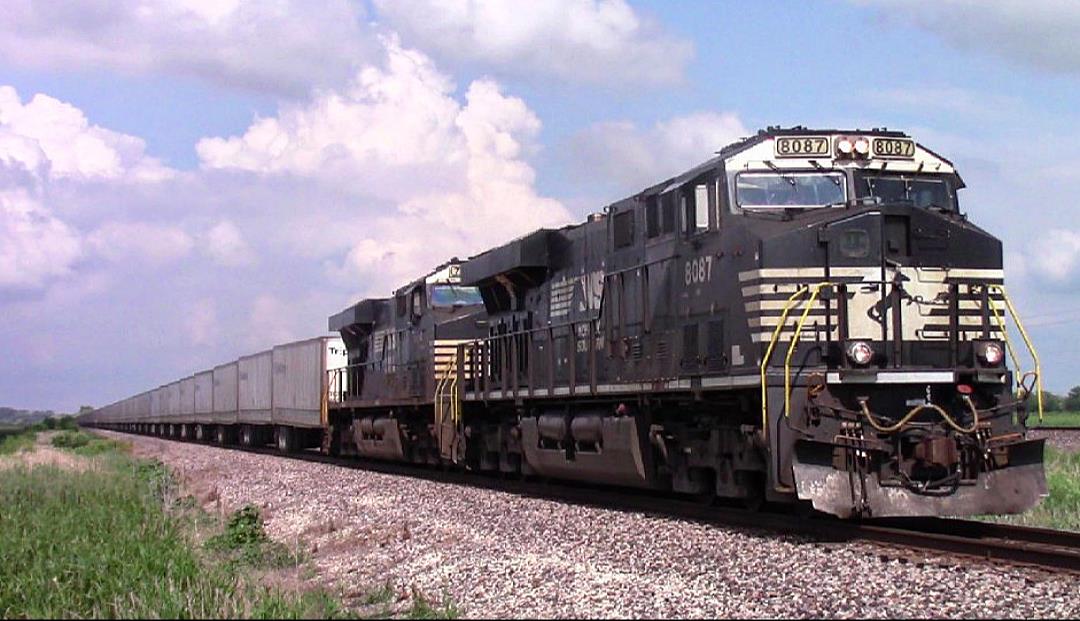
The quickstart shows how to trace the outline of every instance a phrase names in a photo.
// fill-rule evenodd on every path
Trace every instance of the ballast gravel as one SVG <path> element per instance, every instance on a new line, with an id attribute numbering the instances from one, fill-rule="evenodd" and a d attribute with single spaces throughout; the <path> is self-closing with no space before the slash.
<path id="1" fill-rule="evenodd" d="M 448 598 L 465 617 L 938 617 L 1040 617 L 1077 618 L 1080 614 L 1080 581 L 1075 576 L 934 557 L 913 561 L 870 544 L 813 542 L 805 539 L 563 503 L 501 492 L 296 460 L 136 436 L 121 436 L 132 441 L 137 454 L 159 458 L 183 479 L 185 488 L 209 510 L 227 512 L 251 503 L 263 507 L 268 534 L 277 541 L 308 549 L 314 571 L 311 583 L 342 593 L 350 605 L 361 606 L 365 597 L 389 585 L 404 603 L 415 591 L 436 602 Z"/>

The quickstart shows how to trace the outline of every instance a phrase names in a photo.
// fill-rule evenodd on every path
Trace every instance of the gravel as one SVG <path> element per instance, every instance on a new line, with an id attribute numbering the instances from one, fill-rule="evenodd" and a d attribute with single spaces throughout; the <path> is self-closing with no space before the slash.
<path id="1" fill-rule="evenodd" d="M 159 458 L 181 476 L 186 488 L 209 510 L 227 512 L 249 503 L 263 507 L 268 533 L 276 540 L 310 549 L 315 583 L 341 592 L 355 606 L 366 596 L 389 584 L 405 603 L 414 589 L 435 601 L 447 596 L 467 617 L 1047 617 L 1076 618 L 1080 613 L 1080 589 L 1074 576 L 985 564 L 969 564 L 944 557 L 925 557 L 916 562 L 872 544 L 812 542 L 804 539 L 562 503 L 494 491 L 130 435 L 138 454 Z"/>
<path id="2" fill-rule="evenodd" d="M 1080 429 L 1076 430 L 1048 430 L 1034 429 L 1029 431 L 1030 437 L 1034 439 L 1043 438 L 1047 439 L 1047 444 L 1062 451 L 1071 452 L 1076 452 L 1080 451 Z"/>

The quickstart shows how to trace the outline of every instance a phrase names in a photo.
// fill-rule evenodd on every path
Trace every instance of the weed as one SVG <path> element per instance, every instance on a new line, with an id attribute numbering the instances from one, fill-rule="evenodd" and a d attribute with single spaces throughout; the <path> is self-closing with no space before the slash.
<path id="1" fill-rule="evenodd" d="M 32 447 L 36 440 L 36 432 L 24 430 L 19 433 L 3 436 L 0 440 L 0 456 L 5 455 L 11 455 Z"/>
<path id="2" fill-rule="evenodd" d="M 410 619 L 454 619 L 460 616 L 460 612 L 450 598 L 444 594 L 444 596 L 441 602 L 434 603 L 430 601 L 418 590 L 414 587 L 412 590 L 412 604 L 405 616 Z"/>
<path id="3" fill-rule="evenodd" d="M 162 500 L 173 484 L 163 465 L 138 461 L 120 453 L 103 458 L 103 467 L 76 473 L 49 466 L 0 470 L 0 548 L 4 556 L 0 568 L 0 618 L 83 617 L 188 618 L 261 618 L 340 617 L 347 614 L 338 601 L 326 592 L 296 593 L 261 586 L 250 574 L 229 563 L 214 563 L 192 547 L 185 522 L 166 510 Z"/>
<path id="4" fill-rule="evenodd" d="M 229 517 L 223 532 L 210 538 L 206 544 L 207 548 L 224 554 L 227 560 L 238 565 L 255 567 L 275 568 L 298 567 L 303 561 L 303 554 L 292 550 L 280 543 L 274 542 L 264 533 L 263 522 L 258 507 L 248 505 L 236 511 Z"/>

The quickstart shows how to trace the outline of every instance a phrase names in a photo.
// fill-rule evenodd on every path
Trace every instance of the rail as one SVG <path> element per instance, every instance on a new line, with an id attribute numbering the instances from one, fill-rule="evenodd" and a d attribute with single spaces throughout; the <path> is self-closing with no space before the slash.
<path id="1" fill-rule="evenodd" d="M 1034 364 L 1035 387 L 1039 421 L 1041 422 L 1044 416 L 1041 365 L 1036 351 L 1007 293 L 1004 285 L 994 285 L 987 287 L 991 291 L 997 290 L 1001 295 L 1006 307 L 1023 339 Z M 988 295 L 987 300 L 1001 331 L 1008 350 L 1016 368 L 1016 373 L 1018 389 L 1022 387 L 1023 379 L 1022 369 L 1015 350 L 1009 338 L 1004 320 L 992 297 Z"/>

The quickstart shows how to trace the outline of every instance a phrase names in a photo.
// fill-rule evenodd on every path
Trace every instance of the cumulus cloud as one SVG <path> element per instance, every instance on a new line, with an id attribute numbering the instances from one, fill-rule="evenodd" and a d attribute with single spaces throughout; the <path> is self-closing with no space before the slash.
<path id="1" fill-rule="evenodd" d="M 934 33 L 957 47 L 987 52 L 998 56 L 1055 72 L 1080 73 L 1080 46 L 1076 45 L 1076 33 L 1080 31 L 1080 4 L 1072 0 L 1043 0 L 1039 2 L 1027 2 L 1020 0 L 925 0 L 914 2 L 907 0 L 852 0 L 858 4 L 872 7 L 888 18 L 902 20 Z"/>
<path id="2" fill-rule="evenodd" d="M 72 265 L 81 255 L 81 244 L 77 233 L 66 224 L 52 215 L 42 202 L 40 182 L 23 168 L 4 161 L 0 155 L 0 291 L 11 288 L 36 288 L 53 278 L 65 276 L 70 273 Z"/>
<path id="3" fill-rule="evenodd" d="M 237 226 L 229 220 L 222 220 L 212 227 L 203 235 L 205 252 L 219 264 L 227 266 L 240 266 L 249 265 L 255 262 L 255 255 Z"/>
<path id="4" fill-rule="evenodd" d="M 23 67 L 68 70 L 72 67 L 96 67 L 132 73 L 161 73 L 196 77 L 231 88 L 242 87 L 275 94 L 304 95 L 313 85 L 332 84 L 347 78 L 373 47 L 361 3 L 348 0 L 180 0 L 95 0 L 73 3 L 33 0 L 7 0 L 0 15 L 0 55 L 7 63 Z"/>
<path id="5" fill-rule="evenodd" d="M 90 124 L 82 111 L 72 105 L 43 94 L 36 94 L 24 105 L 15 89 L 9 86 L 0 86 L 0 158 L 19 162 L 29 169 L 57 178 L 157 181 L 171 176 L 173 172 L 145 153 L 145 143 L 142 139 Z"/>
<path id="6" fill-rule="evenodd" d="M 183 239 L 175 234 L 164 235 L 159 229 L 119 223 L 103 227 L 85 240 L 78 230 L 59 216 L 54 194 L 56 184 L 104 183 L 125 185 L 159 181 L 172 177 L 175 173 L 145 153 L 145 144 L 141 139 L 91 124 L 80 109 L 43 94 L 35 95 L 25 103 L 11 86 L 0 86 L 0 288 L 42 288 L 51 280 L 69 275 L 75 263 L 89 250 L 116 261 L 138 250 L 141 257 L 157 260 L 176 252 L 177 246 L 183 246 Z"/>
<path id="7" fill-rule="evenodd" d="M 606 184 L 608 190 L 618 195 L 639 190 L 707 160 L 723 147 L 748 133 L 738 116 L 732 113 L 699 112 L 658 122 L 651 127 L 642 128 L 628 121 L 601 122 L 585 129 L 572 138 L 569 146 L 567 166 L 576 174 L 593 181 Z"/>
<path id="8" fill-rule="evenodd" d="M 180 228 L 175 226 L 138 222 L 108 222 L 87 235 L 87 246 L 109 261 L 129 263 L 133 266 L 143 265 L 153 267 L 172 262 L 187 256 L 195 243 L 190 235 Z"/>
<path id="9" fill-rule="evenodd" d="M 333 231 L 323 232 L 321 242 L 349 235 L 344 261 L 329 269 L 343 279 L 351 273 L 365 276 L 372 287 L 392 288 L 455 255 L 464 256 L 538 227 L 566 223 L 572 217 L 559 202 L 537 195 L 534 171 L 524 158 L 540 128 L 540 121 L 521 99 L 504 94 L 497 83 L 488 79 L 475 80 L 467 88 L 463 102 L 454 97 L 455 86 L 423 53 L 404 48 L 392 37 L 384 40 L 386 56 L 381 66 L 366 66 L 346 90 L 321 92 L 305 105 L 285 105 L 276 117 L 257 119 L 242 136 L 203 139 L 196 147 L 204 168 L 280 178 L 308 179 L 338 187 L 354 196 L 347 217 L 338 212 Z M 297 234 L 310 242 L 315 206 L 303 210 L 310 224 Z"/>
<path id="10" fill-rule="evenodd" d="M 394 0 L 375 0 L 380 18 L 401 32 L 406 42 L 455 60 L 476 62 L 517 75 L 531 76 L 537 73 L 579 82 L 654 84 L 672 83 L 681 79 L 686 65 L 693 54 L 692 43 L 669 35 L 622 0 L 546 0 L 542 2 L 518 2 L 511 0 L 421 0 L 410 2 Z"/>

